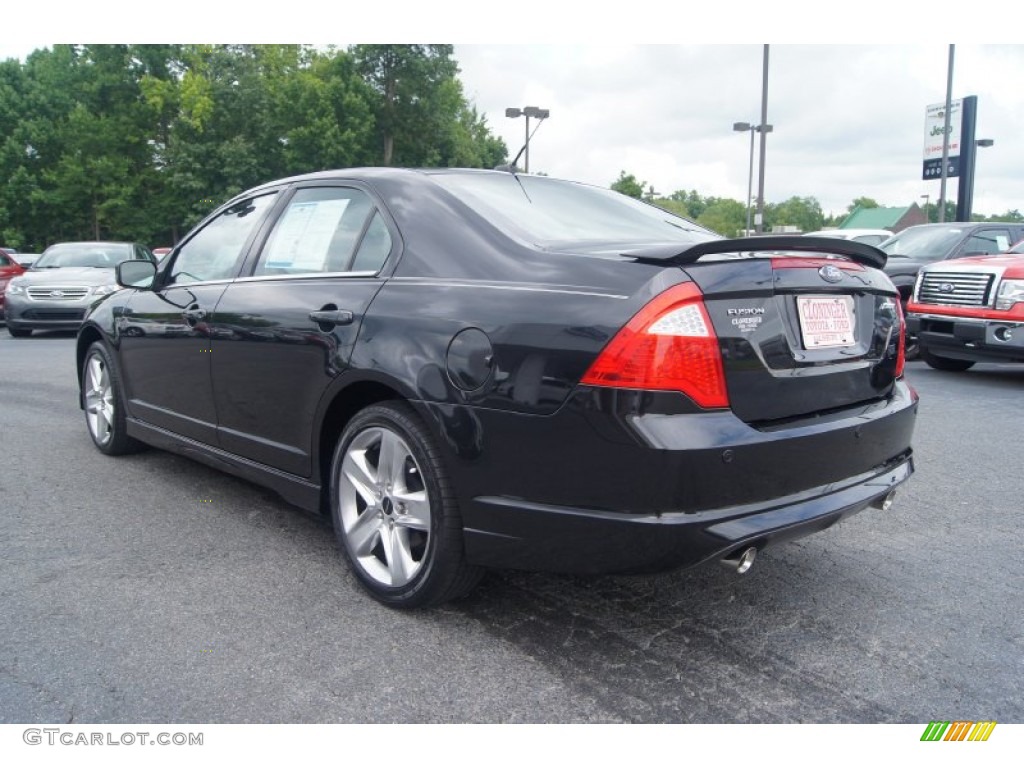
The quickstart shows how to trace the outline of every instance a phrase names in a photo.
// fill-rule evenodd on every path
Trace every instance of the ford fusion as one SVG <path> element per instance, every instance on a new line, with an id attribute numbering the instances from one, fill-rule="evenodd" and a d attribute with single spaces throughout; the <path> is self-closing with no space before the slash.
<path id="1" fill-rule="evenodd" d="M 117 289 L 114 268 L 123 260 L 137 259 L 155 262 L 155 257 L 143 246 L 131 243 L 109 242 L 70 242 L 50 246 L 32 265 L 28 272 L 9 281 L 6 294 L 6 322 L 10 335 L 17 337 L 27 337 L 35 330 L 77 330 L 91 303 Z"/>
<path id="2" fill-rule="evenodd" d="M 269 183 L 234 197 L 199 224 L 160 266 L 133 260 L 117 267 L 120 290 L 94 304 L 78 334 L 77 359 L 87 427 L 99 451 L 116 456 L 148 444 L 180 453 L 270 487 L 293 504 L 329 516 L 356 577 L 374 598 L 403 608 L 436 604 L 469 592 L 487 567 L 590 574 L 653 571 L 722 560 L 745 572 L 763 547 L 811 533 L 867 508 L 889 509 L 895 488 L 910 477 L 917 396 L 903 380 L 903 322 L 896 290 L 881 270 L 886 255 L 869 245 L 828 238 L 788 237 L 724 240 L 692 222 L 611 191 L 556 179 L 496 171 L 365 169 L 327 172 Z"/>

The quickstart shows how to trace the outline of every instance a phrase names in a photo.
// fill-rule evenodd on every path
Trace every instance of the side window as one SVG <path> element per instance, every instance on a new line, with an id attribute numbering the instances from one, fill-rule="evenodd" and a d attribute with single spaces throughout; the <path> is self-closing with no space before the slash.
<path id="1" fill-rule="evenodd" d="M 350 188 L 325 187 L 299 189 L 277 222 L 259 258 L 254 275 L 294 275 L 316 273 L 351 271 L 356 248 L 371 216 L 379 217 L 369 196 L 360 190 Z"/>
<path id="2" fill-rule="evenodd" d="M 178 252 L 171 269 L 169 283 L 184 284 L 203 281 L 229 279 L 236 275 L 243 247 L 258 224 L 266 214 L 276 195 L 273 193 L 241 201 L 222 213 L 191 238 Z"/>
<path id="3" fill-rule="evenodd" d="M 971 235 L 961 250 L 963 254 L 993 254 L 1007 251 L 1011 243 L 1009 230 L 997 229 L 983 229 Z"/>
<path id="4" fill-rule="evenodd" d="M 376 212 L 359 247 L 352 267 L 352 271 L 378 271 L 384 263 L 392 248 L 392 239 L 380 213 Z"/>
<path id="5" fill-rule="evenodd" d="M 0 252 L 0 267 L 4 267 L 11 266 L 11 261 L 4 253 Z"/>

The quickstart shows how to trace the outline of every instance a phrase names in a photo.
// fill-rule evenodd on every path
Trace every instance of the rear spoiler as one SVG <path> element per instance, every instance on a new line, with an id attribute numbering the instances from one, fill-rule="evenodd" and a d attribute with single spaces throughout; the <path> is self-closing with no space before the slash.
<path id="1" fill-rule="evenodd" d="M 781 235 L 771 236 L 713 240 L 698 243 L 682 248 L 676 245 L 655 247 L 624 252 L 623 256 L 650 263 L 669 263 L 679 265 L 692 264 L 705 255 L 731 253 L 762 252 L 808 252 L 840 255 L 867 266 L 881 269 L 886 265 L 887 253 L 873 246 L 840 238 Z"/>

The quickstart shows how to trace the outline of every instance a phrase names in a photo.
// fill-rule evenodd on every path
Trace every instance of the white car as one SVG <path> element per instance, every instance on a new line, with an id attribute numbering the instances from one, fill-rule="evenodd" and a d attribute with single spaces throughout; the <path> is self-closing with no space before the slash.
<path id="1" fill-rule="evenodd" d="M 805 233 L 805 236 L 831 237 L 850 240 L 876 246 L 893 235 L 893 233 L 884 229 L 860 229 L 852 228 L 850 229 L 836 229 Z"/>

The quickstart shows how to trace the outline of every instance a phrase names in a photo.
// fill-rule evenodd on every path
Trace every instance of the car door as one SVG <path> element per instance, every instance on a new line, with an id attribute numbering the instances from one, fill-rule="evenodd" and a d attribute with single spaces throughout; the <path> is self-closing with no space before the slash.
<path id="1" fill-rule="evenodd" d="M 277 195 L 272 192 L 236 202 L 203 225 L 178 248 L 169 267 L 159 274 L 153 290 L 136 291 L 129 299 L 117 323 L 123 380 L 130 413 L 140 420 L 202 442 L 216 446 L 216 415 L 211 382 L 211 334 L 208 320 L 230 280 L 237 275 L 247 250 Z"/>
<path id="2" fill-rule="evenodd" d="M 964 242 L 950 257 L 954 258 L 976 255 L 988 255 L 1006 252 L 1014 242 L 1009 227 L 982 227 L 971 232 Z"/>
<path id="3" fill-rule="evenodd" d="M 212 369 L 220 446 L 243 457 L 305 478 L 312 475 L 313 420 L 321 397 L 333 380 L 346 368 L 367 307 L 383 283 L 380 271 L 399 242 L 396 228 L 366 189 L 351 185 L 322 183 L 295 188 L 259 248 L 250 255 L 249 274 L 228 285 L 214 313 Z"/>

